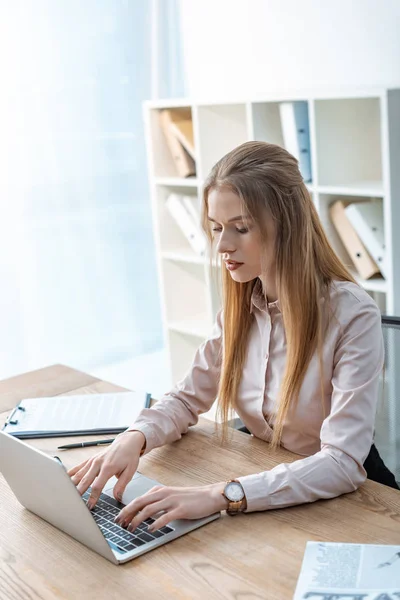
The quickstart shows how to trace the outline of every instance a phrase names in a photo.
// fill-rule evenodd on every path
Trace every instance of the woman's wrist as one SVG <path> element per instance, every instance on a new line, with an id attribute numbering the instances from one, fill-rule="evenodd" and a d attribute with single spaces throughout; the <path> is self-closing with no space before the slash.
<path id="1" fill-rule="evenodd" d="M 224 482 L 220 482 L 215 484 L 211 484 L 209 487 L 210 496 L 211 495 L 215 501 L 216 511 L 226 510 L 228 507 L 228 501 L 223 494 L 226 484 L 225 480 Z"/>
<path id="2" fill-rule="evenodd" d="M 143 454 L 146 448 L 146 438 L 144 434 L 144 433 L 139 430 L 129 430 L 123 433 L 124 436 L 128 436 L 132 440 L 134 439 L 140 451 L 140 456 Z"/>

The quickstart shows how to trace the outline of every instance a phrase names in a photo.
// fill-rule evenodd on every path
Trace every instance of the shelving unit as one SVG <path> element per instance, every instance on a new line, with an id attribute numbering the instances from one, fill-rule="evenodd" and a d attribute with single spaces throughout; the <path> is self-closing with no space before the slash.
<path id="1" fill-rule="evenodd" d="M 385 238 L 389 267 L 389 276 L 362 280 L 353 272 L 359 282 L 376 300 L 383 313 L 400 315 L 400 270 L 397 265 L 400 254 L 400 111 L 400 91 L 380 88 L 321 94 L 288 96 L 214 102 L 179 100 L 146 102 L 144 108 L 152 209 L 163 315 L 164 331 L 170 359 L 172 381 L 178 381 L 186 372 L 200 343 L 210 334 L 219 305 L 219 295 L 209 273 L 209 260 L 195 253 L 165 207 L 167 196 L 173 192 L 192 196 L 200 207 L 203 182 L 214 163 L 234 147 L 248 140 L 259 140 L 284 145 L 279 108 L 279 102 L 301 100 L 308 102 L 311 160 L 313 179 L 307 185 L 329 238 L 336 252 L 347 265 L 351 265 L 349 257 L 330 221 L 329 206 L 336 199 L 367 201 L 376 198 L 383 198 Z M 189 108 L 192 116 L 196 157 L 196 177 L 179 178 L 159 121 L 160 109 Z"/>

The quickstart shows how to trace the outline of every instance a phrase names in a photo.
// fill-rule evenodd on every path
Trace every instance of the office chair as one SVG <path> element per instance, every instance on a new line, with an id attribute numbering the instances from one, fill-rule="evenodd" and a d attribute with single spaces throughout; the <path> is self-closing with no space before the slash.
<path id="1" fill-rule="evenodd" d="M 381 378 L 380 395 L 378 403 L 375 427 L 375 443 L 384 462 L 394 475 L 398 483 L 400 482 L 400 317 L 382 315 L 382 328 L 385 350 L 385 368 Z"/>

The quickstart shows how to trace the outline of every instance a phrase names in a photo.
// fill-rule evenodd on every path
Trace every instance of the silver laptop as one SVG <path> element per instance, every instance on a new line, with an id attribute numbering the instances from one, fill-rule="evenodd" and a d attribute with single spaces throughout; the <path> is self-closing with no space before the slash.
<path id="1" fill-rule="evenodd" d="M 11 435 L 0 431 L 0 470 L 20 503 L 29 510 L 82 543 L 115 564 L 123 563 L 168 542 L 218 518 L 220 513 L 213 514 L 205 518 L 194 520 L 173 520 L 169 525 L 151 533 L 147 532 L 147 524 L 154 521 L 151 519 L 131 533 L 115 524 L 114 518 L 124 506 L 156 485 L 163 485 L 137 472 L 126 488 L 121 503 L 115 500 L 112 489 L 117 480 L 113 478 L 108 481 L 95 508 L 91 511 L 86 507 L 87 492 L 82 498 L 71 480 L 60 460 L 32 447 Z"/>

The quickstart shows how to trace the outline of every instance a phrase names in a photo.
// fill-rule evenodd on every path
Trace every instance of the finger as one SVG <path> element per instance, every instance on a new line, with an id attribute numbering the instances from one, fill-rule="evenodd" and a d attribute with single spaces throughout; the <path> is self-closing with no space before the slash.
<path id="1" fill-rule="evenodd" d="M 119 524 L 123 522 L 130 522 L 133 517 L 146 506 L 151 503 L 159 501 L 165 498 L 166 492 L 165 486 L 160 488 L 154 488 L 145 494 L 137 498 L 131 502 L 125 507 L 121 511 L 114 521 Z"/>
<path id="2" fill-rule="evenodd" d="M 77 486 L 89 470 L 91 466 L 90 462 L 85 464 L 83 468 L 78 471 L 75 475 L 71 476 L 71 479 L 73 483 Z"/>
<path id="3" fill-rule="evenodd" d="M 89 469 L 79 483 L 77 487 L 78 490 L 81 495 L 87 491 L 87 490 L 98 475 L 101 469 L 99 463 L 93 462 Z"/>
<path id="4" fill-rule="evenodd" d="M 107 482 L 112 476 L 114 472 L 112 468 L 102 466 L 97 476 L 94 480 L 91 486 L 91 490 L 87 505 L 89 509 L 92 509 L 96 504 L 100 496 L 103 489 Z"/>
<path id="5" fill-rule="evenodd" d="M 170 523 L 174 520 L 181 518 L 179 515 L 178 509 L 175 509 L 165 513 L 159 517 L 148 527 L 148 532 L 152 532 L 162 528 Z"/>
<path id="6" fill-rule="evenodd" d="M 122 501 L 122 496 L 128 483 L 132 480 L 136 470 L 136 468 L 126 468 L 118 477 L 118 482 L 115 484 L 113 492 L 114 492 L 114 496 L 118 501 Z"/>
<path id="7" fill-rule="evenodd" d="M 147 506 L 141 511 L 132 519 L 130 523 L 125 522 L 125 526 L 129 531 L 133 531 L 144 521 L 161 511 L 167 511 L 170 507 L 167 499 L 164 499 L 158 502 L 154 502 Z"/>
<path id="8" fill-rule="evenodd" d="M 77 465 L 67 471 L 67 473 L 70 477 L 74 475 L 82 468 L 88 463 L 91 462 L 92 459 L 86 459 Z"/>

